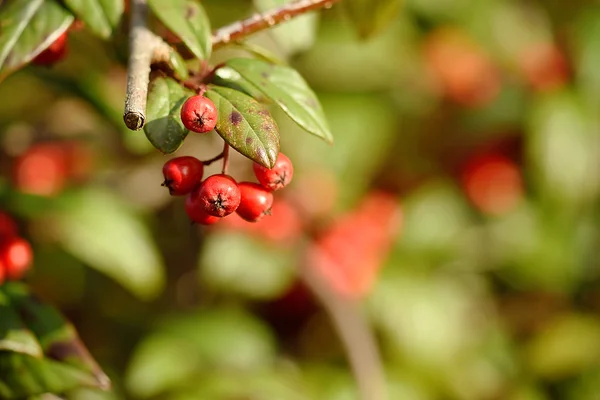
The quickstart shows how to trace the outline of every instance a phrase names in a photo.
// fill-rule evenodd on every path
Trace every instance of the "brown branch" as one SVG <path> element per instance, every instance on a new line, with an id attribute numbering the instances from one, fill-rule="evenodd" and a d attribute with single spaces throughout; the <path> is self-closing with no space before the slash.
<path id="1" fill-rule="evenodd" d="M 385 376 L 376 342 L 358 301 L 344 297 L 333 291 L 315 269 L 309 265 L 303 265 L 299 271 L 302 279 L 319 300 L 332 320 L 336 330 L 345 348 L 349 363 L 355 377 L 360 394 L 361 400 L 382 400 L 387 399 Z"/>
<path id="2" fill-rule="evenodd" d="M 147 29 L 146 24 L 148 9 L 147 0 L 131 0 L 130 56 L 128 61 L 127 80 L 127 89 L 123 119 L 127 127 L 132 130 L 139 130 L 144 126 L 146 117 L 146 106 L 151 62 L 167 61 L 172 50 L 162 39 Z"/>
<path id="3" fill-rule="evenodd" d="M 322 8 L 330 8 L 335 3 L 341 0 L 300 0 L 284 6 L 262 13 L 258 13 L 247 19 L 233 23 L 223 27 L 214 32 L 212 40 L 213 48 L 218 48 L 232 41 L 235 41 L 260 31 L 290 20 L 295 17 Z"/>

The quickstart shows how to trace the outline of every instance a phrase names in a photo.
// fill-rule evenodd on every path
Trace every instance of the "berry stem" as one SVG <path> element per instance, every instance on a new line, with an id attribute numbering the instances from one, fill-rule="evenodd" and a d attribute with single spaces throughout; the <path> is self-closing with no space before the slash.
<path id="1" fill-rule="evenodd" d="M 170 46 L 147 28 L 146 23 L 148 12 L 147 0 L 131 0 L 130 50 L 131 50 L 128 62 L 127 75 L 127 88 L 123 119 L 127 127 L 132 130 L 138 130 L 144 127 L 146 116 L 146 104 L 149 80 L 150 66 L 153 61 L 167 61 L 172 50 Z"/>
<path id="2" fill-rule="evenodd" d="M 257 13 L 250 17 L 244 20 L 236 22 L 218 29 L 213 34 L 212 40 L 213 48 L 217 48 L 227 44 L 232 41 L 236 41 L 255 33 L 287 21 L 297 16 L 322 8 L 330 8 L 332 5 L 341 0 L 299 0 L 263 13 Z"/>
<path id="3" fill-rule="evenodd" d="M 225 142 L 223 150 L 223 161 L 222 174 L 227 174 L 228 167 L 229 163 L 229 146 L 227 142 Z"/>
<path id="4" fill-rule="evenodd" d="M 224 156 L 224 152 L 221 152 L 216 156 L 208 160 L 201 162 L 206 166 L 207 166 L 223 158 Z"/>
<path id="5" fill-rule="evenodd" d="M 330 317 L 346 351 L 349 363 L 357 383 L 361 400 L 382 400 L 387 399 L 385 377 L 379 352 L 375 339 L 361 308 L 357 300 L 345 297 L 333 291 L 311 265 L 302 265 L 299 269 L 300 277 L 323 306 Z"/>

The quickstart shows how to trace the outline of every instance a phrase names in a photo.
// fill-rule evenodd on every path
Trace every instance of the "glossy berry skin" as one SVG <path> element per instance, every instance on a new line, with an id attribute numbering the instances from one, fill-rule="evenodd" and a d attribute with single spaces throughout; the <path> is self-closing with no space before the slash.
<path id="1" fill-rule="evenodd" d="M 203 210 L 208 214 L 217 217 L 223 217 L 232 213 L 237 209 L 240 204 L 241 198 L 240 190 L 235 180 L 230 176 L 223 174 L 217 174 L 211 176 L 204 180 L 193 194 L 198 197 L 198 201 L 202 204 Z"/>
<path id="2" fill-rule="evenodd" d="M 66 31 L 58 37 L 48 48 L 44 50 L 33 59 L 31 63 L 38 65 L 50 65 L 54 64 L 64 58 L 67 52 L 67 42 L 68 36 Z"/>
<path id="3" fill-rule="evenodd" d="M 290 159 L 282 153 L 279 154 L 273 168 L 269 169 L 257 163 L 254 163 L 253 168 L 256 177 L 262 186 L 267 189 L 273 191 L 280 189 L 288 185 L 292 181 L 294 171 L 292 163 Z"/>
<path id="4" fill-rule="evenodd" d="M 270 215 L 271 208 L 273 203 L 273 194 L 262 186 L 258 184 L 250 182 L 241 182 L 239 186 L 242 198 L 239 206 L 236 212 L 242 218 L 249 222 L 256 222 L 262 219 L 266 215 Z"/>
<path id="5" fill-rule="evenodd" d="M 174 196 L 181 196 L 190 193 L 201 183 L 204 169 L 203 162 L 194 157 L 188 156 L 182 156 L 170 160 L 165 163 L 163 167 L 163 173 L 164 179 L 163 186 L 165 186 L 169 189 L 169 193 Z"/>
<path id="6" fill-rule="evenodd" d="M 204 96 L 196 95 L 187 99 L 183 105 L 181 111 L 181 120 L 185 127 L 191 131 L 199 133 L 205 133 L 210 131 L 215 128 L 218 115 L 216 107 L 212 101 Z"/>
<path id="7" fill-rule="evenodd" d="M 186 197 L 185 205 L 185 209 L 187 214 L 191 221 L 198 224 L 207 225 L 211 225 L 219 222 L 221 218 L 206 213 L 203 203 L 199 199 L 197 195 L 197 191 L 194 191 Z"/>
<path id="8" fill-rule="evenodd" d="M 11 280 L 17 280 L 22 278 L 31 266 L 33 259 L 33 253 L 28 241 L 19 237 L 15 237 L 5 241 L 0 247 L 0 260 L 4 267 L 6 277 Z"/>

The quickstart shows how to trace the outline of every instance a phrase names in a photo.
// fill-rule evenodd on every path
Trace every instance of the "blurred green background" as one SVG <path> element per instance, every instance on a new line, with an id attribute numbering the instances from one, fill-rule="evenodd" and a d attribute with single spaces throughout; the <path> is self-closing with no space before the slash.
<path id="1" fill-rule="evenodd" d="M 305 232 L 322 228 L 354 208 L 367 193 L 379 188 L 395 194 L 404 218 L 370 291 L 361 301 L 380 347 L 390 399 L 600 400 L 600 6 L 594 1 L 404 0 L 398 11 L 382 9 L 379 19 L 393 21 L 367 39 L 361 39 L 348 13 L 338 6 L 318 14 L 311 14 L 252 37 L 250 43 L 268 48 L 300 71 L 321 100 L 336 140 L 332 147 L 303 132 L 276 109 L 284 153 L 292 159 L 297 171 L 292 185 L 276 195 L 289 200 L 311 218 Z M 69 399 L 291 399 L 347 400 L 359 398 L 340 341 L 327 316 L 298 281 L 296 266 L 302 263 L 302 241 L 272 241 L 249 230 L 191 227 L 180 198 L 172 199 L 160 184 L 162 164 L 168 159 L 153 149 L 142 132 L 127 131 L 122 122 L 125 81 L 126 40 L 103 44 L 83 30 L 71 33 L 67 59 L 51 69 L 29 66 L 0 84 L 1 207 L 16 216 L 35 249 L 35 266 L 27 281 L 40 296 L 57 305 L 74 324 L 88 348 L 113 381 L 114 392 L 75 391 Z M 72 182 L 55 197 L 25 194 L 10 183 L 14 159 L 37 142 L 69 140 L 87 145 L 94 167 L 83 182 Z M 274 0 L 203 0 L 214 28 L 280 3 Z M 177 154 L 209 158 L 221 151 L 219 138 L 190 136 Z M 234 154 L 230 172 L 239 179 L 252 179 L 251 162 Z M 212 55 L 214 64 L 233 55 L 247 55 L 242 49 L 226 47 Z"/>

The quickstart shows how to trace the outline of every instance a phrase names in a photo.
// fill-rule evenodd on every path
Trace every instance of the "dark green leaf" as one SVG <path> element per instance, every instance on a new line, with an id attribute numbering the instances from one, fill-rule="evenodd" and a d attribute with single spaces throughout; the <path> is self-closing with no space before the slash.
<path id="1" fill-rule="evenodd" d="M 348 0 L 344 2 L 349 17 L 356 27 L 361 37 L 366 38 L 372 36 L 381 31 L 385 28 L 396 18 L 401 5 L 401 0 Z"/>
<path id="2" fill-rule="evenodd" d="M 0 36 L 0 80 L 10 73 L 26 64 L 56 40 L 70 26 L 74 19 L 73 15 L 55 1 L 45 0 L 12 0 L 4 3 L 0 9 L 0 25 L 2 29 Z"/>
<path id="3" fill-rule="evenodd" d="M 279 132 L 276 123 L 267 109 L 251 97 L 239 91 L 229 88 L 211 85 L 205 95 L 214 102 L 219 112 L 216 130 L 219 134 L 231 147 L 252 160 L 268 168 L 273 168 L 279 152 Z"/>
<path id="4" fill-rule="evenodd" d="M 31 348 L 36 347 L 36 352 L 24 352 L 10 348 L 3 348 L 0 352 L 0 398 L 20 398 L 30 395 L 36 395 L 48 392 L 60 392 L 81 386 L 86 386 L 107 389 L 110 385 L 110 381 L 100 369 L 80 340 L 73 326 L 65 320 L 57 310 L 33 296 L 23 284 L 13 282 L 4 284 L 0 290 L 0 341 L 14 340 L 14 327 L 27 334 L 27 342 Z"/>
<path id="5" fill-rule="evenodd" d="M 54 215 L 54 226 L 56 238 L 67 251 L 87 264 L 115 280 L 141 299 L 151 299 L 158 295 L 164 286 L 164 276 L 163 263 L 148 228 L 130 207 L 110 191 L 93 188 L 88 188 L 72 195 L 62 211 Z"/>
<path id="6" fill-rule="evenodd" d="M 245 58 L 235 58 L 227 61 L 226 65 L 237 72 L 243 78 L 280 106 L 287 115 L 299 125 L 310 133 L 319 137 L 331 143 L 333 139 L 321 106 L 316 96 L 299 73 L 292 68 L 281 65 L 274 65 L 261 60 Z"/>
<path id="7" fill-rule="evenodd" d="M 183 88 L 179 83 L 169 78 L 158 78 L 151 83 L 148 96 L 147 107 L 147 122 L 144 128 L 145 133 L 149 140 L 157 149 L 166 154 L 172 153 L 180 147 L 189 131 L 184 127 L 180 116 L 181 108 L 186 99 L 194 94 L 187 89 Z"/>
<path id="8" fill-rule="evenodd" d="M 163 24 L 182 40 L 192 53 L 198 58 L 202 60 L 207 60 L 210 56 L 212 49 L 212 38 L 209 20 L 202 5 L 195 1 L 191 0 L 149 0 L 148 2 L 154 13 Z"/>
<path id="9" fill-rule="evenodd" d="M 36 357 L 42 357 L 42 349 L 36 338 L 33 334 L 26 326 L 21 319 L 19 315 L 12 306 L 11 300 L 4 291 L 3 287 L 0 287 L 0 351 L 8 351 L 21 353 Z"/>
<path id="10" fill-rule="evenodd" d="M 86 26 L 95 34 L 105 39 L 109 37 L 119 22 L 124 10 L 124 0 L 63 0 L 67 7 L 75 14 L 77 18 L 84 22 Z"/>

